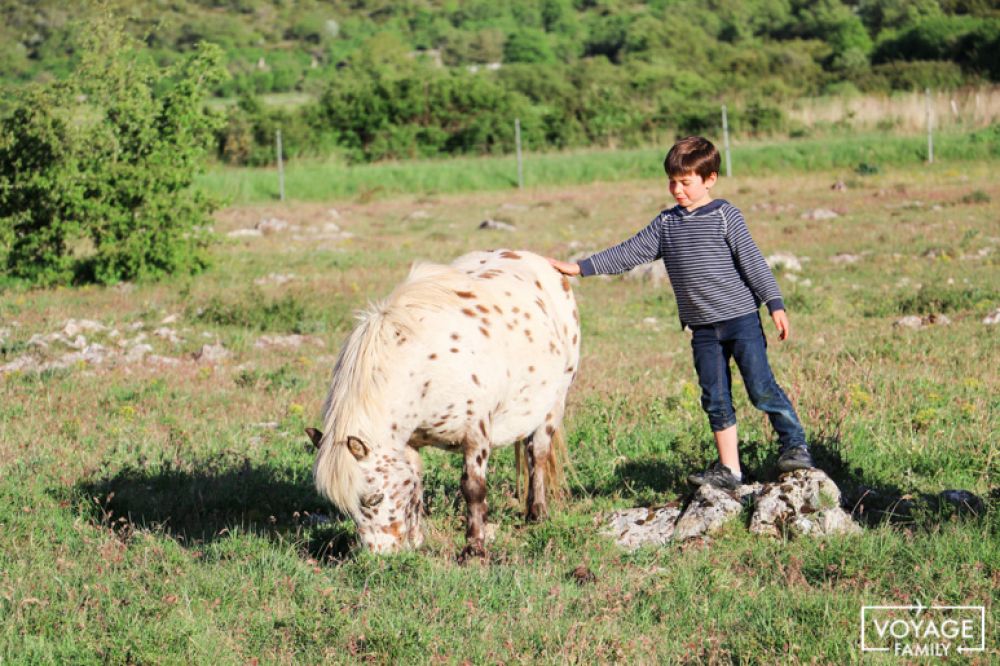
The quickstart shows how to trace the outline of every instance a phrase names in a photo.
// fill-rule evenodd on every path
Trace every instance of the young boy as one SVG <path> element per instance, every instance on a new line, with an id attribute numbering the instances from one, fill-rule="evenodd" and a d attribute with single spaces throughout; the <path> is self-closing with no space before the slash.
<path id="1" fill-rule="evenodd" d="M 688 137 L 672 146 L 663 164 L 669 179 L 669 188 L 678 205 L 659 214 L 648 226 L 626 241 L 574 264 L 550 259 L 553 266 L 566 275 L 618 274 L 659 258 L 664 261 L 678 305 L 681 326 L 691 328 L 694 362 L 702 392 L 701 405 L 707 413 L 720 459 L 705 471 L 688 476 L 691 483 L 734 489 L 742 483 L 735 412 L 732 405 L 730 359 L 735 359 L 753 405 L 767 414 L 780 440 L 778 467 L 782 472 L 815 466 L 806 444 L 804 430 L 790 401 L 775 380 L 767 360 L 766 344 L 758 309 L 765 302 L 781 340 L 787 339 L 791 330 L 777 282 L 748 231 L 740 211 L 726 200 L 713 200 L 710 193 L 717 180 L 721 157 L 712 143 L 701 137 Z"/>

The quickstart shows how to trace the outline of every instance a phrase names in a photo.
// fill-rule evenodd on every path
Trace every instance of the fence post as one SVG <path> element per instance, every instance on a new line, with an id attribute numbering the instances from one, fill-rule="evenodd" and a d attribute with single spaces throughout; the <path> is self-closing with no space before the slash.
<path id="1" fill-rule="evenodd" d="M 282 203 L 285 199 L 284 173 L 283 166 L 283 157 L 281 131 L 280 128 L 276 130 L 276 149 L 277 163 L 279 182 L 279 198 Z"/>
<path id="2" fill-rule="evenodd" d="M 727 113 L 727 109 L 726 105 L 722 105 L 721 109 L 722 113 L 722 124 L 724 139 L 724 147 L 726 174 L 727 178 L 731 176 L 731 166 L 730 149 L 728 125 Z"/>
<path id="3" fill-rule="evenodd" d="M 931 95 L 929 87 L 925 89 L 926 120 L 928 149 L 928 164 L 932 164 L 934 160 L 933 145 L 933 130 L 931 102 Z"/>
<path id="4" fill-rule="evenodd" d="M 521 131 L 519 118 L 515 118 L 515 123 L 516 156 L 517 164 L 517 170 L 518 188 L 522 190 L 524 186 L 523 177 L 523 169 L 521 143 Z"/>

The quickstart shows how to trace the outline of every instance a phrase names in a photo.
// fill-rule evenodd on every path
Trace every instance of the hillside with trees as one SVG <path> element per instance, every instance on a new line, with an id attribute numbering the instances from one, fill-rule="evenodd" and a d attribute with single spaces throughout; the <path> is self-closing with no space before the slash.
<path id="1" fill-rule="evenodd" d="M 260 164 L 269 162 L 275 127 L 282 127 L 290 156 L 341 154 L 354 161 L 510 151 L 514 117 L 521 119 L 526 144 L 535 149 L 598 145 L 638 145 L 672 133 L 700 132 L 716 125 L 719 100 L 732 104 L 731 121 L 737 130 L 753 134 L 794 131 L 783 108 L 802 96 L 959 87 L 1000 82 L 1000 6 L 994 0 L 677 0 L 507 0 L 331 0 L 148 0 L 110 6 L 127 18 L 128 29 L 146 45 L 144 56 L 163 68 L 177 62 L 205 41 L 221 47 L 230 77 L 212 89 L 225 120 L 217 135 L 217 156 L 232 164 Z M 80 33 L 89 14 L 111 10 L 47 0 L 5 2 L 0 10 L 0 74 L 8 101 L 31 83 L 64 77 L 78 65 Z M 297 104 L 274 105 L 267 99 L 293 94 Z"/>

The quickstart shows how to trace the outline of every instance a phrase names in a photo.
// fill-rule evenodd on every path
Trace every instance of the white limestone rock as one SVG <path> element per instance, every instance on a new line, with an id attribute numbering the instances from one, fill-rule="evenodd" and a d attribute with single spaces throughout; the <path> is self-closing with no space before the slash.
<path id="1" fill-rule="evenodd" d="M 783 475 L 777 483 L 768 484 L 756 500 L 750 526 L 751 533 L 781 536 L 786 531 L 794 535 L 824 536 L 834 534 L 857 534 L 862 530 L 840 506 L 841 494 L 839 488 L 823 471 L 814 468 L 794 471 Z"/>

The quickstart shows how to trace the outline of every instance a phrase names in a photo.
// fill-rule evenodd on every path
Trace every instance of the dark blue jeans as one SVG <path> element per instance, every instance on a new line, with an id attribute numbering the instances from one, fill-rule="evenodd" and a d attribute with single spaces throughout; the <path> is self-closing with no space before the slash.
<path id="1" fill-rule="evenodd" d="M 711 324 L 692 326 L 693 336 L 691 341 L 695 366 L 702 391 L 701 404 L 708 416 L 713 433 L 736 425 L 736 417 L 732 402 L 730 359 L 735 359 L 751 401 L 756 408 L 766 413 L 779 438 L 780 450 L 806 444 L 804 430 L 790 401 L 775 379 L 767 361 L 766 342 L 758 311 L 744 316 Z"/>

